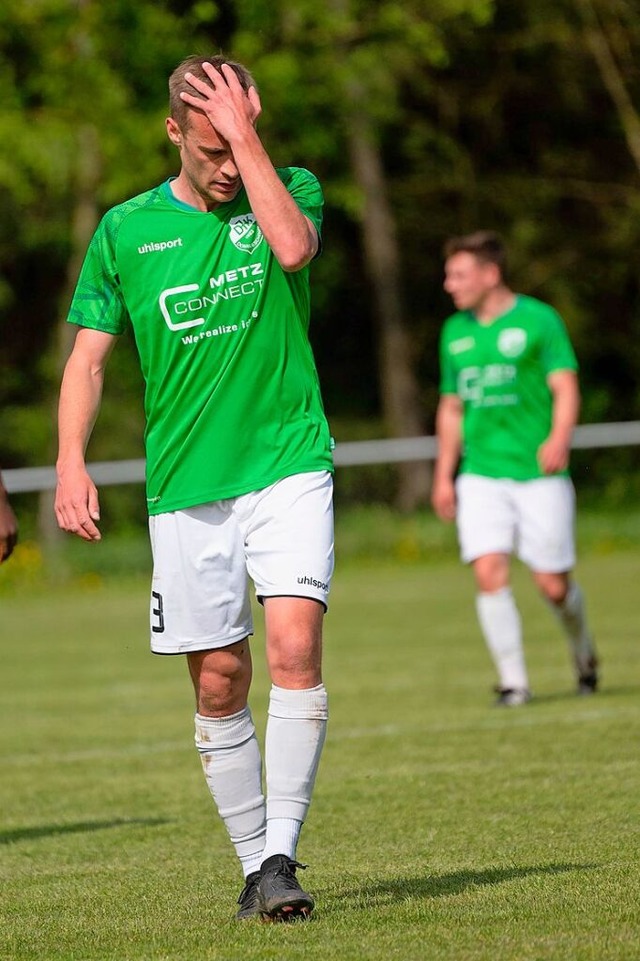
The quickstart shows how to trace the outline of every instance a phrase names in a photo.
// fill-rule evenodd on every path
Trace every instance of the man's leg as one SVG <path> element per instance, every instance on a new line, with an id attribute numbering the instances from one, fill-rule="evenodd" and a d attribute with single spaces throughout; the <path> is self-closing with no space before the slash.
<path id="1" fill-rule="evenodd" d="M 254 884 L 242 891 L 239 918 L 258 913 L 255 880 L 261 859 L 265 832 L 265 805 L 261 783 L 261 759 L 252 719 L 247 704 L 252 668 L 248 638 L 253 630 L 244 548 L 244 536 L 234 515 L 234 501 L 222 501 L 158 515 L 149 518 L 154 567 L 150 608 L 152 650 L 165 654 L 185 654 L 196 694 L 196 741 L 208 785 L 239 856 L 246 880 L 253 876 Z"/>
<path id="2" fill-rule="evenodd" d="M 319 601 L 293 597 L 269 597 L 264 600 L 267 643 L 267 658 L 272 684 L 267 722 L 265 752 L 267 795 L 267 822 L 260 888 L 264 911 L 276 919 L 309 914 L 313 907 L 313 899 L 301 889 L 295 877 L 297 843 L 309 806 L 325 737 L 328 716 L 327 695 L 321 678 L 322 622 L 325 608 Z"/>
<path id="3" fill-rule="evenodd" d="M 276 920 L 309 915 L 314 900 L 302 890 L 295 876 L 297 841 L 308 809 L 324 741 L 327 721 L 327 697 L 321 677 L 322 627 L 333 568 L 332 476 L 325 470 L 287 476 L 271 486 L 238 499 L 236 510 L 244 535 L 247 570 L 265 610 L 266 652 L 272 685 L 267 722 L 265 753 L 267 796 L 267 827 L 259 890 L 263 912 Z"/>
<path id="4" fill-rule="evenodd" d="M 566 635 L 576 673 L 579 693 L 593 693 L 597 686 L 597 659 L 587 620 L 582 592 L 570 575 L 575 563 L 575 493 L 571 481 L 565 477 L 551 477 L 525 483 L 519 490 L 520 510 L 522 518 L 522 533 L 520 547 L 520 557 L 529 568 L 539 590 L 556 615 Z"/>
<path id="5" fill-rule="evenodd" d="M 276 853 L 295 858 L 298 837 L 308 809 L 325 736 L 328 715 L 326 694 L 321 675 L 322 619 L 325 611 L 319 602 L 303 598 L 272 598 L 265 599 L 265 612 L 268 664 L 272 681 L 266 734 L 265 753 L 267 789 L 267 830 L 264 859 Z"/>
<path id="6" fill-rule="evenodd" d="M 484 638 L 497 672 L 499 681 L 497 705 L 516 706 L 526 702 L 530 697 L 523 650 L 521 619 L 509 584 L 510 560 L 516 540 L 518 517 L 512 498 L 512 482 L 462 473 L 456 481 L 457 505 L 456 520 L 462 560 L 472 566 L 477 587 L 476 610 Z"/>
<path id="7" fill-rule="evenodd" d="M 188 654 L 188 664 L 196 695 L 195 738 L 207 783 L 240 860 L 247 884 L 240 898 L 239 919 L 260 914 L 257 897 L 257 873 L 261 863 L 265 839 L 265 803 L 262 791 L 262 765 L 255 729 L 247 701 L 252 672 L 251 656 L 248 639 L 225 648 Z"/>
<path id="8" fill-rule="evenodd" d="M 472 564 L 477 587 L 476 608 L 480 625 L 499 678 L 499 694 L 498 703 L 505 706 L 518 706 L 530 699 L 529 687 L 523 648 L 521 618 L 509 584 L 509 555 L 494 552 L 475 559 Z"/>
<path id="9" fill-rule="evenodd" d="M 555 573 L 532 572 L 534 579 L 541 593 L 560 622 L 568 642 L 570 653 L 577 677 L 578 692 L 582 694 L 595 693 L 598 682 L 596 651 L 588 623 L 583 594 L 578 584 L 572 578 L 569 572 Z"/>

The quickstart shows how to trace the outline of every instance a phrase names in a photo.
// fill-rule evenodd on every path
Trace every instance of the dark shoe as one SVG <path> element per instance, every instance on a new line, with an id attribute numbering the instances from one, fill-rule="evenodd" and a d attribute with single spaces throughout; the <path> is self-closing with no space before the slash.
<path id="1" fill-rule="evenodd" d="M 586 670 L 579 672 L 577 691 L 580 696 L 587 696 L 593 694 L 597 691 L 599 679 L 598 672 L 598 664 L 596 658 L 592 657 Z"/>
<path id="2" fill-rule="evenodd" d="M 531 692 L 525 688 L 496 688 L 496 692 L 498 696 L 495 702 L 495 706 L 502 707 L 512 707 L 524 705 L 531 700 Z"/>
<path id="3" fill-rule="evenodd" d="M 249 874 L 245 880 L 245 885 L 239 897 L 237 902 L 240 906 L 236 914 L 236 919 L 243 920 L 262 915 L 258 891 L 258 885 L 260 878 L 260 872 L 256 871 Z"/>
<path id="4" fill-rule="evenodd" d="M 314 907 L 313 898 L 302 889 L 296 878 L 295 869 L 307 867 L 283 855 L 275 855 L 268 858 L 261 866 L 258 884 L 258 893 L 262 915 L 272 920 L 288 921 L 300 918 L 305 919 L 309 917 Z"/>

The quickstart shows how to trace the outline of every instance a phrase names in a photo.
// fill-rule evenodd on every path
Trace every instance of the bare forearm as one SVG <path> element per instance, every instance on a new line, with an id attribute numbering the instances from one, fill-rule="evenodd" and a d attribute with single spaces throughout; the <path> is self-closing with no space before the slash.
<path id="1" fill-rule="evenodd" d="M 73 350 L 66 365 L 59 399 L 59 450 L 57 464 L 58 481 L 54 506 L 59 527 L 89 541 L 100 541 L 100 533 L 94 522 L 99 519 L 99 506 L 97 489 L 86 469 L 84 457 L 87 444 L 96 419 L 101 400 L 105 366 L 117 339 L 114 335 L 82 327 L 77 334 Z"/>
<path id="2" fill-rule="evenodd" d="M 551 435 L 558 440 L 570 445 L 573 432 L 578 421 L 580 406 L 580 396 L 576 378 L 571 378 L 563 381 L 553 392 L 553 405 Z"/>
<path id="3" fill-rule="evenodd" d="M 318 242 L 316 231 L 301 211 L 278 176 L 270 159 L 255 130 L 251 127 L 233 141 L 232 147 L 234 159 L 239 171 L 253 212 L 265 238 L 284 270 L 291 271 L 298 270 L 311 260 L 317 251 Z"/>
<path id="4" fill-rule="evenodd" d="M 459 462 L 461 450 L 461 427 L 462 415 L 457 406 L 444 400 L 440 403 L 436 417 L 436 434 L 438 442 L 438 452 L 435 469 L 436 477 L 450 479 L 454 476 Z"/>
<path id="5" fill-rule="evenodd" d="M 560 371 L 551 374 L 547 380 L 552 394 L 552 421 L 549 435 L 543 444 L 538 448 L 538 462 L 544 474 L 553 474 L 564 470 L 568 467 L 572 435 L 579 414 L 580 398 L 577 377 L 573 371 Z"/>
<path id="6" fill-rule="evenodd" d="M 58 472 L 84 465 L 84 455 L 100 406 L 105 371 L 100 367 L 89 367 L 72 354 L 66 366 L 61 388 L 59 403 L 58 420 L 59 433 Z"/>
<path id="7" fill-rule="evenodd" d="M 461 407 L 459 399 L 453 395 L 445 395 L 440 400 L 436 416 L 436 433 L 438 441 L 438 453 L 435 466 L 431 499 L 435 512 L 443 521 L 450 522 L 455 519 L 457 506 L 454 480 L 461 449 Z"/>

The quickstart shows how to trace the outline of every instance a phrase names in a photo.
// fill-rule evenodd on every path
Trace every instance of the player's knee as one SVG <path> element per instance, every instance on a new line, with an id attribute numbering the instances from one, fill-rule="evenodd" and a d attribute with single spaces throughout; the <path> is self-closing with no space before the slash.
<path id="1" fill-rule="evenodd" d="M 477 589 L 483 593 L 494 593 L 508 586 L 509 582 L 509 561 L 507 555 L 497 554 L 488 554 L 478 558 L 472 563 Z"/>
<path id="2" fill-rule="evenodd" d="M 567 576 L 562 574 L 559 575 L 551 574 L 542 575 L 538 574 L 536 578 L 537 584 L 539 589 L 542 594 L 551 604 L 558 605 L 562 604 L 566 597 L 569 585 Z"/>
<path id="3" fill-rule="evenodd" d="M 476 570 L 475 575 L 476 585 L 479 591 L 483 593 L 495 593 L 509 586 L 509 579 L 508 572 L 496 566 L 484 568 L 480 570 Z"/>
<path id="4" fill-rule="evenodd" d="M 271 638 L 268 644 L 267 656 L 271 678 L 276 685 L 288 688 L 310 688 L 320 683 L 321 675 L 321 645 L 319 639 L 302 635 L 285 637 Z"/>
<path id="5" fill-rule="evenodd" d="M 206 659 L 194 677 L 194 683 L 198 713 L 207 716 L 223 716 L 241 711 L 246 705 L 251 678 L 251 664 L 249 659 L 224 652 L 216 652 L 215 656 Z"/>
<path id="6" fill-rule="evenodd" d="M 247 704 L 247 691 L 245 687 L 234 682 L 232 678 L 223 677 L 214 684 L 201 686 L 196 695 L 198 713 L 204 716 L 215 717 L 231 715 L 241 711 Z"/>

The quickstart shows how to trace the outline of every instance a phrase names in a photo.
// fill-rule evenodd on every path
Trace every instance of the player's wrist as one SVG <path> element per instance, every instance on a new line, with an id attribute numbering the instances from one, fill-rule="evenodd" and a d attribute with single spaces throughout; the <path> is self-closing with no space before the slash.
<path id="1" fill-rule="evenodd" d="M 449 463 L 445 464 L 437 463 L 434 469 L 434 483 L 449 483 L 453 482 L 455 475 L 455 467 Z"/>
<path id="2" fill-rule="evenodd" d="M 571 445 L 572 435 L 572 429 L 561 428 L 559 429 L 553 430 L 549 436 L 549 441 L 555 445 L 567 449 L 569 449 Z"/>
<path id="3" fill-rule="evenodd" d="M 245 149 L 257 143 L 261 143 L 257 134 L 255 128 L 248 118 L 245 122 L 239 122 L 234 128 L 229 131 L 225 137 L 233 151 L 239 149 Z"/>
<path id="4" fill-rule="evenodd" d="M 78 471 L 86 471 L 86 464 L 83 455 L 67 455 L 69 456 L 59 457 L 56 463 L 56 472 L 59 478 L 63 478 L 65 476 Z"/>

